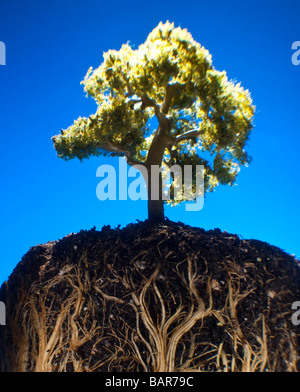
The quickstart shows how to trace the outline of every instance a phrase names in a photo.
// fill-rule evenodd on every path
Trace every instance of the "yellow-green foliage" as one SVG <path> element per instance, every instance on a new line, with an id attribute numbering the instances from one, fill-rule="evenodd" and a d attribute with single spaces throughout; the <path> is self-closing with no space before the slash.
<path id="1" fill-rule="evenodd" d="M 168 119 L 172 119 L 172 126 L 168 133 L 174 140 L 172 149 L 177 151 L 182 164 L 196 163 L 205 164 L 205 172 L 206 190 L 212 190 L 217 184 L 233 184 L 241 164 L 247 164 L 249 158 L 244 150 L 252 125 L 254 110 L 249 92 L 233 81 L 229 81 L 225 72 L 220 72 L 213 68 L 210 53 L 192 38 L 191 34 L 186 29 L 174 28 L 173 23 L 166 22 L 158 25 L 149 35 L 146 41 L 135 50 L 125 43 L 119 51 L 110 50 L 104 54 L 104 62 L 96 69 L 90 68 L 83 82 L 86 93 L 95 99 L 98 106 L 96 113 L 88 118 L 79 118 L 68 129 L 61 131 L 60 135 L 53 137 L 54 145 L 59 157 L 66 159 L 77 157 L 81 160 L 90 156 L 111 153 L 122 155 L 130 154 L 131 158 L 141 163 L 145 162 L 151 143 L 151 136 L 157 131 L 149 129 L 149 119 L 158 114 L 153 105 L 144 105 L 145 97 L 156 105 Z M 173 92 L 170 104 L 164 107 L 167 92 L 171 87 Z M 192 137 L 179 137 L 192 130 L 198 133 Z M 210 161 L 204 160 L 202 154 L 206 151 L 211 157 Z"/>

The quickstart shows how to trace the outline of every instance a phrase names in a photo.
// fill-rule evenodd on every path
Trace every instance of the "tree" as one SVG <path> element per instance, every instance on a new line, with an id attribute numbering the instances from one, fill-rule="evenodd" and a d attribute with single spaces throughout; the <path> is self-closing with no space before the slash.
<path id="1" fill-rule="evenodd" d="M 254 110 L 249 91 L 242 88 L 240 84 L 228 80 L 226 73 L 217 71 L 213 66 L 209 52 L 192 38 L 191 34 L 185 29 L 175 28 L 173 23 L 166 22 L 158 25 L 149 35 L 146 41 L 135 50 L 128 44 L 124 44 L 119 51 L 110 50 L 103 55 L 105 61 L 96 69 L 90 68 L 82 83 L 87 94 L 95 99 L 98 106 L 96 113 L 88 117 L 78 118 L 72 126 L 52 138 L 58 156 L 67 160 L 77 157 L 81 160 L 90 156 L 109 155 L 126 156 L 129 165 L 141 165 L 147 169 L 148 207 L 149 221 L 160 221 L 164 219 L 164 213 L 162 193 L 162 176 L 159 172 L 159 200 L 151 200 L 151 172 L 154 166 L 189 165 L 204 165 L 204 183 L 205 191 L 211 191 L 219 184 L 234 184 L 240 165 L 246 165 L 250 160 L 244 148 L 252 128 Z M 154 116 L 157 121 L 157 129 L 152 130 L 149 123 Z M 192 193 L 193 199 L 198 195 Z"/>

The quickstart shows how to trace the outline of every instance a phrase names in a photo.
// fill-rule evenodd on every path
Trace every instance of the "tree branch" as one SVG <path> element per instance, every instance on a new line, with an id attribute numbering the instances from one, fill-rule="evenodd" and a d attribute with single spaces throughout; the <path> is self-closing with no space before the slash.
<path id="1" fill-rule="evenodd" d="M 166 116 L 173 96 L 175 92 L 178 88 L 180 84 L 169 85 L 166 89 L 166 94 L 165 99 L 162 106 L 158 105 L 153 99 L 149 98 L 147 94 L 139 94 L 133 89 L 128 80 L 127 81 L 127 88 L 128 92 L 126 95 L 127 97 L 134 96 L 140 97 L 140 100 L 131 100 L 135 103 L 142 102 L 141 109 L 142 111 L 149 107 L 153 107 L 155 111 L 155 114 L 158 120 L 161 127 L 160 131 L 166 132 L 166 127 L 168 131 L 169 130 L 172 120 Z"/>
<path id="2" fill-rule="evenodd" d="M 161 112 L 166 115 L 168 112 L 171 105 L 172 100 L 175 94 L 185 86 L 179 83 L 175 83 L 173 84 L 168 84 L 166 87 L 166 91 L 164 101 L 161 106 Z"/>
<path id="3" fill-rule="evenodd" d="M 180 142 L 184 141 L 185 140 L 190 140 L 195 139 L 203 133 L 202 131 L 199 131 L 199 129 L 195 129 L 188 131 L 182 134 L 177 136 L 175 139 L 174 144 L 176 145 Z"/>
<path id="4" fill-rule="evenodd" d="M 127 162 L 130 166 L 139 165 L 143 165 L 143 163 L 133 158 L 131 152 L 124 148 L 120 147 L 117 146 L 110 142 L 107 142 L 105 146 L 101 146 L 104 150 L 108 152 L 115 153 L 115 155 L 125 154 L 126 158 L 127 158 Z"/>
<path id="5" fill-rule="evenodd" d="M 158 120 L 160 127 L 157 129 L 158 133 L 162 133 L 167 134 L 170 129 L 172 121 L 172 119 L 168 118 L 161 110 L 161 106 L 157 104 L 154 100 L 150 99 L 146 94 L 142 94 L 141 97 L 142 103 L 141 110 L 143 110 L 147 108 L 148 107 L 153 107 L 155 111 L 155 114 Z"/>

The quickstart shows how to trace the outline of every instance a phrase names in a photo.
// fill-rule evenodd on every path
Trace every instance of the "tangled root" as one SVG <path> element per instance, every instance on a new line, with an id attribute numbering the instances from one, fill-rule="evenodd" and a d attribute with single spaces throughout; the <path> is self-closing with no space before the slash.
<path id="1" fill-rule="evenodd" d="M 291 289 L 269 290 L 276 277 L 268 269 L 267 265 L 259 266 L 249 258 L 238 263 L 236 258 L 226 256 L 216 264 L 209 262 L 201 249 L 196 251 L 187 246 L 177 251 L 162 244 L 173 236 L 164 229 L 167 235 L 150 245 L 149 236 L 144 241 L 140 238 L 134 251 L 128 251 L 134 246 L 117 241 L 107 249 L 98 241 L 90 248 L 83 247 L 77 250 L 76 260 L 68 256 L 56 264 L 54 251 L 43 254 L 44 261 L 39 263 L 39 276 L 26 291 L 24 283 L 14 293 L 6 286 L 7 325 L 0 343 L 3 353 L 2 370 L 15 371 L 63 372 L 68 371 L 82 372 L 107 371 L 183 372 L 190 371 L 255 372 L 286 370 L 284 371 L 299 371 L 299 335 L 291 323 L 292 312 L 290 304 Z"/>

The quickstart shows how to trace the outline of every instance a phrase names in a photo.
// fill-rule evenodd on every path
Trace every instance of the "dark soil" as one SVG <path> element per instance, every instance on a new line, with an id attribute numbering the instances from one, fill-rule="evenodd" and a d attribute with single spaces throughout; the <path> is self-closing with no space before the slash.
<path id="1" fill-rule="evenodd" d="M 218 229 L 208 231 L 169 221 L 152 226 L 146 221 L 115 229 L 106 226 L 100 231 L 93 230 L 71 234 L 60 240 L 32 247 L 0 289 L 0 301 L 5 302 L 7 311 L 7 326 L 1 326 L 0 347 L 1 371 L 178 371 L 191 370 L 214 371 L 300 371 L 300 327 L 293 324 L 293 303 L 300 300 L 300 274 L 299 261 L 278 248 L 257 240 L 246 240 Z"/>

